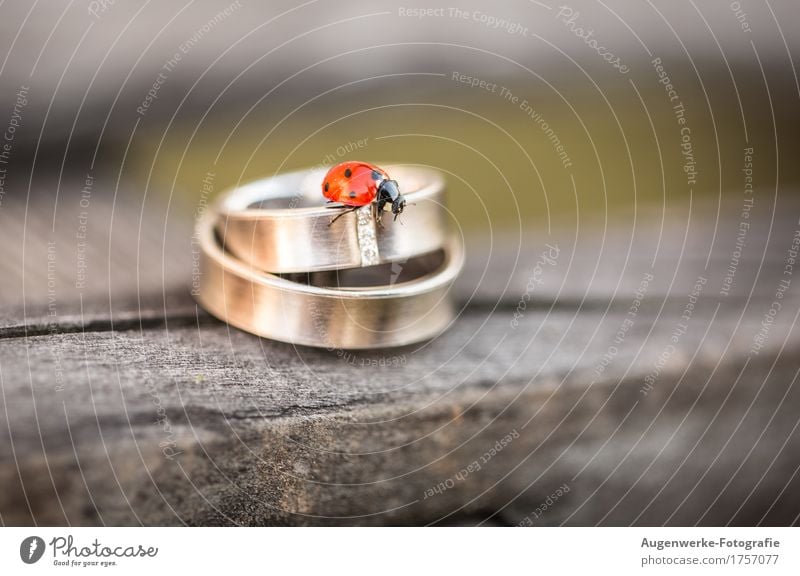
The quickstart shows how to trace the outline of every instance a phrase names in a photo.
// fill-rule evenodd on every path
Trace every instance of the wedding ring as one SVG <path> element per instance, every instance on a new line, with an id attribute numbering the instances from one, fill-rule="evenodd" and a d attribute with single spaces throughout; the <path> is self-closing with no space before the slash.
<path id="1" fill-rule="evenodd" d="M 387 171 L 398 181 L 409 206 L 397 221 L 388 216 L 377 222 L 374 214 L 364 209 L 345 214 L 335 222 L 330 221 L 341 212 L 326 207 L 320 189 L 326 169 L 315 169 L 284 174 L 256 181 L 236 188 L 223 195 L 218 204 L 217 231 L 227 251 L 252 267 L 273 273 L 310 272 L 350 268 L 403 260 L 442 249 L 447 241 L 447 216 L 444 205 L 444 179 L 438 171 L 419 167 L 387 166 Z"/>
<path id="2" fill-rule="evenodd" d="M 359 253 L 349 254 L 349 260 L 342 260 L 337 253 L 326 252 L 327 259 L 311 258 L 309 253 L 317 253 L 311 239 L 325 237 L 330 211 L 313 208 L 295 208 L 297 214 L 273 216 L 270 250 L 254 251 L 249 237 L 237 244 L 239 254 L 250 255 L 250 259 L 241 259 L 228 250 L 229 228 L 223 245 L 217 224 L 231 217 L 231 208 L 246 206 L 278 191 L 303 190 L 301 174 L 297 173 L 260 182 L 254 187 L 233 194 L 237 199 L 233 206 L 228 202 L 228 213 L 216 214 L 211 209 L 198 221 L 196 233 L 201 248 L 198 302 L 211 314 L 233 326 L 260 336 L 290 343 L 332 349 L 361 349 L 400 346 L 432 338 L 444 330 L 454 318 L 454 309 L 449 293 L 451 285 L 461 269 L 464 257 L 462 243 L 458 237 L 446 235 L 444 226 L 437 224 L 429 233 L 442 239 L 437 248 L 431 243 L 424 245 L 429 255 L 390 267 L 422 265 L 423 271 L 415 278 L 377 286 L 346 286 L 349 277 L 363 275 L 376 267 L 316 273 L 323 285 L 306 284 L 263 271 L 264 266 L 278 270 L 311 272 L 335 265 L 360 265 Z M 436 201 L 427 201 L 440 193 L 442 186 L 433 173 L 414 170 L 407 172 L 396 169 L 405 184 L 412 173 L 418 176 L 408 188 L 410 201 L 419 202 L 409 214 L 430 205 L 429 213 L 419 220 L 429 219 L 438 209 Z M 422 235 L 405 228 L 393 241 L 396 248 L 392 255 L 407 254 L 410 237 Z M 278 254 L 279 248 L 300 256 L 300 263 Z M 284 226 L 286 220 L 301 222 L 297 225 Z M 268 242 L 259 231 L 259 242 Z M 369 213 L 369 206 L 358 210 Z M 344 223 L 339 229 L 352 228 Z"/>

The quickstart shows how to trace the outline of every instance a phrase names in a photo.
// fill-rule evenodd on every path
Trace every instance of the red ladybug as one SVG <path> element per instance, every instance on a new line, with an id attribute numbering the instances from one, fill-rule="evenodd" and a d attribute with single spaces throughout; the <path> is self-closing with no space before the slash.
<path id="1" fill-rule="evenodd" d="M 399 190 L 397 182 L 390 179 L 387 173 L 382 169 L 369 163 L 356 161 L 349 161 L 338 164 L 330 169 L 323 180 L 322 187 L 324 197 L 328 199 L 328 203 L 338 203 L 352 208 L 343 212 L 334 218 L 331 223 L 343 215 L 375 201 L 377 208 L 377 219 L 379 220 L 386 204 L 391 204 L 391 210 L 396 221 L 399 214 L 403 212 L 406 204 L 406 200 Z M 342 206 L 330 206 L 335 209 Z"/>

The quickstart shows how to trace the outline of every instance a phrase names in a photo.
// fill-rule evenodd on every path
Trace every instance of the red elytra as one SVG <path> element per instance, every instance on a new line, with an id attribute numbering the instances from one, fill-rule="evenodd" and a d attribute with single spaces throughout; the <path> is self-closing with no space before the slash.
<path id="1" fill-rule="evenodd" d="M 332 167 L 326 174 L 322 184 L 323 194 L 330 202 L 337 202 L 344 205 L 354 207 L 364 206 L 376 200 L 381 183 L 389 178 L 388 174 L 382 169 L 369 163 L 356 161 L 347 161 Z"/>

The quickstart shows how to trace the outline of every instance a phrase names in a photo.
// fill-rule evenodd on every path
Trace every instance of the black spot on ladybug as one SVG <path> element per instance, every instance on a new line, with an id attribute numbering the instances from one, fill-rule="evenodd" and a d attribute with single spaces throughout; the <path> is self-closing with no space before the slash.
<path id="1" fill-rule="evenodd" d="M 348 168 L 344 170 L 344 175 L 346 178 L 350 178 L 352 174 L 352 173 L 351 169 Z"/>
<path id="2" fill-rule="evenodd" d="M 372 179 L 374 180 L 378 180 L 382 179 L 382 177 L 381 173 L 376 170 L 373 170 L 372 173 Z"/>
<path id="3" fill-rule="evenodd" d="M 329 182 L 325 182 L 324 187 L 324 191 L 326 191 L 326 193 L 329 189 Z"/>
<path id="4" fill-rule="evenodd" d="M 357 195 L 355 191 L 351 191 L 349 194 L 349 197 L 355 199 Z"/>

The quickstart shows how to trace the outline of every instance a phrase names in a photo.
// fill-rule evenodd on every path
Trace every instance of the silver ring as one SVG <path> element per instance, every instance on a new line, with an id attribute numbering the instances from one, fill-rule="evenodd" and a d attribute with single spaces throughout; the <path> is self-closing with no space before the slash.
<path id="1" fill-rule="evenodd" d="M 264 272 L 230 254 L 223 248 L 215 231 L 215 223 L 219 215 L 210 210 L 198 221 L 196 233 L 201 249 L 198 301 L 209 313 L 238 328 L 263 337 L 291 343 L 317 347 L 349 349 L 382 348 L 409 344 L 432 338 L 444 330 L 454 318 L 454 310 L 449 293 L 450 287 L 463 266 L 464 256 L 462 244 L 458 237 L 450 235 L 439 252 L 439 262 L 417 278 L 388 285 L 363 287 L 323 286 L 305 284 Z M 325 273 L 336 279 L 368 272 L 371 268 L 356 268 L 342 271 Z M 417 260 L 432 259 L 435 253 Z"/>
<path id="2" fill-rule="evenodd" d="M 397 221 L 385 217 L 379 224 L 367 207 L 344 215 L 331 225 L 331 220 L 338 212 L 325 207 L 320 187 L 326 169 L 298 171 L 256 181 L 236 188 L 223 195 L 216 208 L 219 214 L 217 229 L 226 249 L 242 261 L 258 269 L 275 273 L 310 272 L 351 268 L 404 260 L 442 249 L 447 241 L 447 217 L 444 205 L 444 179 L 438 171 L 424 168 L 397 166 L 388 166 L 387 170 L 398 183 L 410 206 Z"/>

